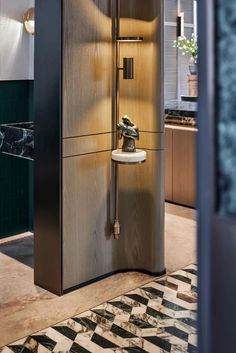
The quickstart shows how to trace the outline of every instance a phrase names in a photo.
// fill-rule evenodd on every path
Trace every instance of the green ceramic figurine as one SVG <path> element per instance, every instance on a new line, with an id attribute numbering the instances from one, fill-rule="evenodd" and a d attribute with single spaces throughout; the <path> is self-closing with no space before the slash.
<path id="1" fill-rule="evenodd" d="M 130 120 L 128 116 L 124 116 L 122 119 L 122 120 L 123 121 L 118 124 L 119 138 L 120 139 L 124 138 L 122 149 L 123 152 L 136 152 L 135 140 L 139 140 L 139 130 Z"/>

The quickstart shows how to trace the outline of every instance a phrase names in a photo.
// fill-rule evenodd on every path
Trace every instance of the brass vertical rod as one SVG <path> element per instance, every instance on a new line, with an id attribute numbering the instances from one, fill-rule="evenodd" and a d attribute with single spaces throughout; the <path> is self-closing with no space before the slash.
<path id="1" fill-rule="evenodd" d="M 119 71 L 120 63 L 120 45 L 117 39 L 120 35 L 120 0 L 116 0 L 116 20 L 115 29 L 116 35 L 115 35 L 116 57 L 116 86 L 115 109 L 115 116 L 116 130 L 115 145 L 117 150 L 119 147 L 119 143 L 118 130 L 117 126 L 119 122 L 119 111 L 120 89 L 120 75 Z M 119 238 L 120 233 L 119 210 L 119 167 L 117 163 L 115 163 L 115 219 L 113 229 L 114 237 L 117 241 Z"/>
<path id="2" fill-rule="evenodd" d="M 120 44 L 117 40 L 117 39 L 120 35 L 120 0 L 116 0 L 116 105 L 116 146 L 117 150 L 119 146 L 119 142 L 118 131 L 117 126 L 119 122 L 119 110 L 120 92 L 120 69 L 119 71 L 120 65 Z"/>

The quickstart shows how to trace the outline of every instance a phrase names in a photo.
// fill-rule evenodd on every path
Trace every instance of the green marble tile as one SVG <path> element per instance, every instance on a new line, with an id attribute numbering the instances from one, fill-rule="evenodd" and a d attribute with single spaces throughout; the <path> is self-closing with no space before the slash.
<path id="1" fill-rule="evenodd" d="M 0 238 L 2 238 L 22 232 L 33 229 L 33 162 L 1 154 L 0 157 Z M 33 121 L 33 81 L 0 81 L 0 123 L 8 123 L 29 121 Z"/>

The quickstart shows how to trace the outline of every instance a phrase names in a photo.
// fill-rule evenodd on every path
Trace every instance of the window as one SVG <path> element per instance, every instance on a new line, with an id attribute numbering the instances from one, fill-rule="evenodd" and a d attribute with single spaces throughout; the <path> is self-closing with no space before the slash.
<path id="1" fill-rule="evenodd" d="M 188 95 L 188 87 L 187 76 L 189 72 L 188 63 L 189 58 L 182 55 L 177 49 L 173 47 L 173 42 L 177 36 L 177 17 L 179 13 L 184 12 L 184 33 L 186 37 L 191 37 L 192 33 L 197 33 L 197 0 L 165 0 L 165 70 L 164 68 L 165 76 L 165 100 L 176 99 L 180 99 L 182 95 Z"/>

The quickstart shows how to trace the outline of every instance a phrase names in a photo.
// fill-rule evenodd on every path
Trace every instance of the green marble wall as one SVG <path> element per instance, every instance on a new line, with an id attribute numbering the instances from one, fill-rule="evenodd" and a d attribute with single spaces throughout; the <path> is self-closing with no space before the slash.
<path id="1" fill-rule="evenodd" d="M 15 157 L 0 154 L 0 238 L 2 238 L 32 229 L 33 227 L 33 162 Z M 33 81 L 25 80 L 27 81 L 0 81 L 0 123 L 24 122 L 33 120 Z"/>

